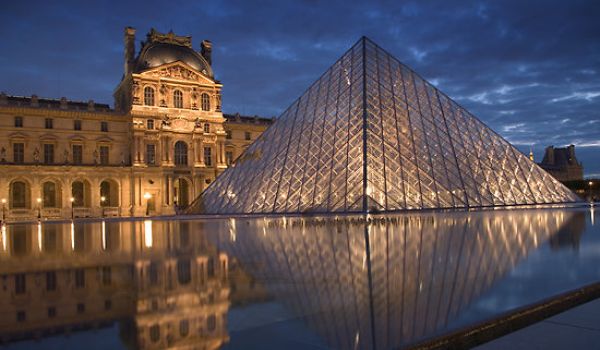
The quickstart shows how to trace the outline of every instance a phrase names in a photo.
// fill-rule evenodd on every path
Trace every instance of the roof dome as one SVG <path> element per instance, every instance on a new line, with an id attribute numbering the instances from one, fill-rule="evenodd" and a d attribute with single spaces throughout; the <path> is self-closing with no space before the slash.
<path id="1" fill-rule="evenodd" d="M 191 48 L 191 42 L 184 41 L 188 37 L 173 37 L 172 33 L 165 35 L 153 31 L 149 35 L 149 40 L 143 46 L 137 60 L 135 71 L 138 72 L 160 66 L 166 64 L 178 61 L 182 61 L 194 69 L 213 79 L 213 73 L 209 63 L 203 56 Z M 178 38 L 180 42 L 175 42 Z"/>

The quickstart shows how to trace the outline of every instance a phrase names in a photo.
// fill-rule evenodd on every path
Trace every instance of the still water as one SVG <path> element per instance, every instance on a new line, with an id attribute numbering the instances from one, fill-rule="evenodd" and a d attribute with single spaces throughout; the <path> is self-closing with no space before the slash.
<path id="1" fill-rule="evenodd" d="M 247 218 L 161 221 L 116 221 L 5 226 L 2 231 L 0 250 L 0 338 L 7 349 L 119 349 L 197 348 L 202 349 L 304 349 L 308 348 L 377 349 L 404 347 L 488 319 L 513 309 L 600 280 L 600 218 L 597 211 L 582 209 L 546 209 L 410 214 L 376 217 L 366 222 L 361 216 L 310 218 Z"/>

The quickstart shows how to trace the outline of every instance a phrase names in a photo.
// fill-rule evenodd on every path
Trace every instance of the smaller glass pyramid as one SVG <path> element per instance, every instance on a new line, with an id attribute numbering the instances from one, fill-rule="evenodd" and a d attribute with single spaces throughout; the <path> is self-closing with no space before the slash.
<path id="1" fill-rule="evenodd" d="M 465 208 L 574 202 L 578 200 L 574 194 L 470 113 L 364 36 L 331 67 L 298 99 L 240 156 L 234 167 L 228 169 L 200 195 L 187 211 L 191 213 L 239 214 L 256 213 L 368 212 L 442 208 Z"/>

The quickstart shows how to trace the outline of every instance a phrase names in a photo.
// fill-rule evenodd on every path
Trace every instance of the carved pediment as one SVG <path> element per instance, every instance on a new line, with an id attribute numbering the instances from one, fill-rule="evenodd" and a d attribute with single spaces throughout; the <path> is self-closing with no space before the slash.
<path id="1" fill-rule="evenodd" d="M 206 84 L 213 84 L 214 82 L 202 74 L 194 70 L 184 63 L 182 62 L 174 62 L 174 63 L 166 65 L 141 73 L 143 76 L 147 76 L 163 78 L 167 78 L 180 79 L 184 80 L 193 81 Z M 208 74 L 205 71 L 204 74 Z"/>
<path id="2" fill-rule="evenodd" d="M 195 123 L 191 121 L 184 119 L 173 119 L 175 120 L 171 120 L 170 128 L 174 131 L 182 131 L 189 132 L 193 131 L 195 127 Z"/>

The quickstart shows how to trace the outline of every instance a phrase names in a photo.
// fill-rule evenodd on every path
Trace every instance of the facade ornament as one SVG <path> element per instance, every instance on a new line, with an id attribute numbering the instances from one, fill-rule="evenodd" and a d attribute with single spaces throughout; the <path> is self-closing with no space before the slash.
<path id="1" fill-rule="evenodd" d="M 96 148 L 93 153 L 94 165 L 97 165 L 98 163 L 98 155 L 99 157 L 98 151 Z"/>
<path id="2" fill-rule="evenodd" d="M 140 94 L 139 96 L 140 89 L 139 85 L 137 81 L 134 81 L 132 87 L 133 104 L 139 104 L 141 103 Z"/>
<path id="3" fill-rule="evenodd" d="M 39 163 L 40 152 L 38 148 L 36 147 L 34 150 L 33 155 L 33 159 L 35 163 Z"/>
<path id="4" fill-rule="evenodd" d="M 6 161 L 6 150 L 3 146 L 0 150 L 0 161 L 3 163 L 7 162 Z"/>

